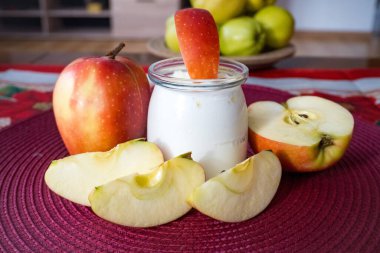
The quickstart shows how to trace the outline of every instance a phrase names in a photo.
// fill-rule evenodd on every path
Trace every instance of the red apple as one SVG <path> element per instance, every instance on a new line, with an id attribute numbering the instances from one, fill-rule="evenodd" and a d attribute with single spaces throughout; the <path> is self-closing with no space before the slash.
<path id="1" fill-rule="evenodd" d="M 289 99 L 286 103 L 282 104 L 270 101 L 261 101 L 253 103 L 248 107 L 249 123 L 249 138 L 252 148 L 257 152 L 265 150 L 271 150 L 278 156 L 285 170 L 300 172 L 307 172 L 323 170 L 329 168 L 341 159 L 349 144 L 353 133 L 354 121 L 350 112 L 338 104 L 326 99 L 314 96 L 300 96 Z"/>
<path id="2" fill-rule="evenodd" d="M 143 69 L 127 58 L 116 56 L 124 46 L 122 42 L 118 47 L 105 56 L 101 57 L 87 57 L 78 59 L 66 66 L 57 80 L 53 94 L 53 106 L 56 122 L 63 141 L 70 154 L 97 151 L 106 151 L 123 142 L 145 136 L 146 132 L 147 114 L 150 95 L 150 86 Z"/>
<path id="3" fill-rule="evenodd" d="M 219 58 L 220 57 L 219 38 L 216 24 L 211 14 L 207 10 L 194 8 L 189 8 L 180 10 L 175 13 L 175 25 L 181 54 L 189 74 L 192 79 L 206 79 L 217 78 L 218 74 Z"/>

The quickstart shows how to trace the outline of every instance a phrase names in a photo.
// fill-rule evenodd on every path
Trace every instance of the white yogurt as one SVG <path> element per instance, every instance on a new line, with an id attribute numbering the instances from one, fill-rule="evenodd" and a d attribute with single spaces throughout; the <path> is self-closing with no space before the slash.
<path id="1" fill-rule="evenodd" d="M 150 102 L 148 117 L 148 141 L 156 143 L 162 150 L 166 160 L 187 152 L 192 152 L 193 159 L 201 164 L 205 170 L 207 179 L 212 177 L 246 159 L 248 119 L 246 102 L 240 84 L 246 80 L 244 74 L 239 82 L 229 86 L 224 85 L 232 80 L 228 78 L 211 87 L 203 88 L 214 81 L 203 80 L 193 85 L 189 79 L 184 82 L 182 78 L 186 73 L 177 69 L 163 74 L 169 77 L 169 82 L 173 80 L 173 85 L 167 85 L 158 81 L 150 75 L 151 79 L 157 84 L 154 88 Z M 184 83 L 186 87 L 176 87 Z M 240 63 L 231 62 L 235 65 Z"/>

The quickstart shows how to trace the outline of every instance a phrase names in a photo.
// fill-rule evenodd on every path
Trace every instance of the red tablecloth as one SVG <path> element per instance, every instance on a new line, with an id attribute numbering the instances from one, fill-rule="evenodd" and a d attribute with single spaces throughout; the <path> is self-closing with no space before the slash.
<path id="1" fill-rule="evenodd" d="M 116 225 L 99 218 L 87 207 L 78 205 L 62 198 L 50 191 L 44 182 L 44 173 L 52 160 L 64 157 L 67 153 L 55 125 L 53 113 L 49 111 L 19 122 L 0 131 L 0 214 L 0 252 L 244 252 L 380 252 L 380 166 L 380 128 L 355 116 L 355 127 L 352 142 L 344 157 L 334 167 L 322 172 L 306 174 L 283 173 L 278 191 L 268 207 L 259 215 L 247 221 L 238 223 L 225 223 L 214 220 L 194 210 L 173 222 L 153 228 L 138 229 Z M 288 93 L 260 86 L 248 85 L 243 88 L 248 103 L 260 100 L 284 101 L 292 95 Z"/>
<path id="2" fill-rule="evenodd" d="M 262 100 L 283 101 L 296 94 L 315 94 L 335 100 L 351 110 L 355 118 L 355 127 L 352 142 L 343 159 L 332 168 L 322 172 L 307 174 L 296 174 L 284 173 L 278 192 L 266 210 L 255 218 L 239 223 L 225 223 L 214 220 L 194 210 L 174 222 L 154 228 L 138 229 L 119 226 L 98 218 L 88 207 L 77 205 L 60 197 L 49 190 L 44 182 L 44 173 L 52 160 L 66 156 L 67 152 L 56 129 L 53 113 L 49 110 L 51 106 L 51 94 L 57 75 L 43 75 L 47 73 L 60 73 L 62 66 L 0 66 L 0 122 L 11 127 L 4 127 L 0 132 L 0 252 L 200 252 L 374 252 L 380 252 L 380 155 L 380 128 L 374 125 L 380 118 L 379 102 L 380 70 L 271 70 L 252 73 L 244 87 L 247 103 Z M 38 71 L 30 73 L 6 71 L 11 69 Z"/>

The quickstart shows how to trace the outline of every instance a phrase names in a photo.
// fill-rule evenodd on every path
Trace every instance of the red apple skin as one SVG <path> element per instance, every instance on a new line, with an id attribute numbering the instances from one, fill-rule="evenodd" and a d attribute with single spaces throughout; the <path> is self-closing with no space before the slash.
<path id="1" fill-rule="evenodd" d="M 217 78 L 218 72 L 220 53 L 218 30 L 215 22 L 211 14 L 207 10 L 194 8 L 181 9 L 175 13 L 175 25 L 181 54 L 189 74 L 192 79 L 212 79 Z"/>
<path id="2" fill-rule="evenodd" d="M 107 151 L 122 142 L 146 136 L 146 130 L 148 106 L 150 96 L 150 87 L 144 70 L 128 59 L 121 57 L 112 58 L 105 56 L 99 57 L 80 58 L 72 62 L 63 70 L 58 79 L 53 94 L 53 108 L 57 126 L 66 147 L 71 155 L 80 153 L 96 151 Z"/>
<path id="3" fill-rule="evenodd" d="M 275 154 L 276 154 L 280 161 L 284 170 L 292 172 L 311 172 L 324 170 L 332 166 L 341 159 L 349 145 L 352 135 L 350 135 L 344 138 L 334 140 L 334 145 L 327 147 L 322 150 L 317 146 L 299 146 L 275 141 L 262 136 L 249 129 L 249 141 L 253 150 L 257 153 L 264 150 L 270 150 Z"/>

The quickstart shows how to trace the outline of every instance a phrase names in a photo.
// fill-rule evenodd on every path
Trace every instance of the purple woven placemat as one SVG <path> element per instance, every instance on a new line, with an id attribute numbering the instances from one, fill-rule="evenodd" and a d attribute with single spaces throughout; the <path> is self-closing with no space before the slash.
<path id="1" fill-rule="evenodd" d="M 174 222 L 153 228 L 137 229 L 112 224 L 95 216 L 89 208 L 74 204 L 52 193 L 44 183 L 43 176 L 48 166 L 53 159 L 64 157 L 67 153 L 56 128 L 52 112 L 48 112 L 17 124 L 0 132 L 0 252 L 107 252 L 112 251 L 179 252 L 225 251 L 250 252 L 256 251 L 267 252 L 328 252 L 380 252 L 380 150 L 380 128 L 357 120 L 351 145 L 343 159 L 334 167 L 326 171 L 309 174 L 284 174 L 277 194 L 266 210 L 255 218 L 241 223 L 224 223 L 209 218 L 194 210 Z M 244 87 L 248 103 L 258 100 L 267 99 L 282 101 L 288 99 L 288 94 L 264 88 L 253 87 Z"/>

